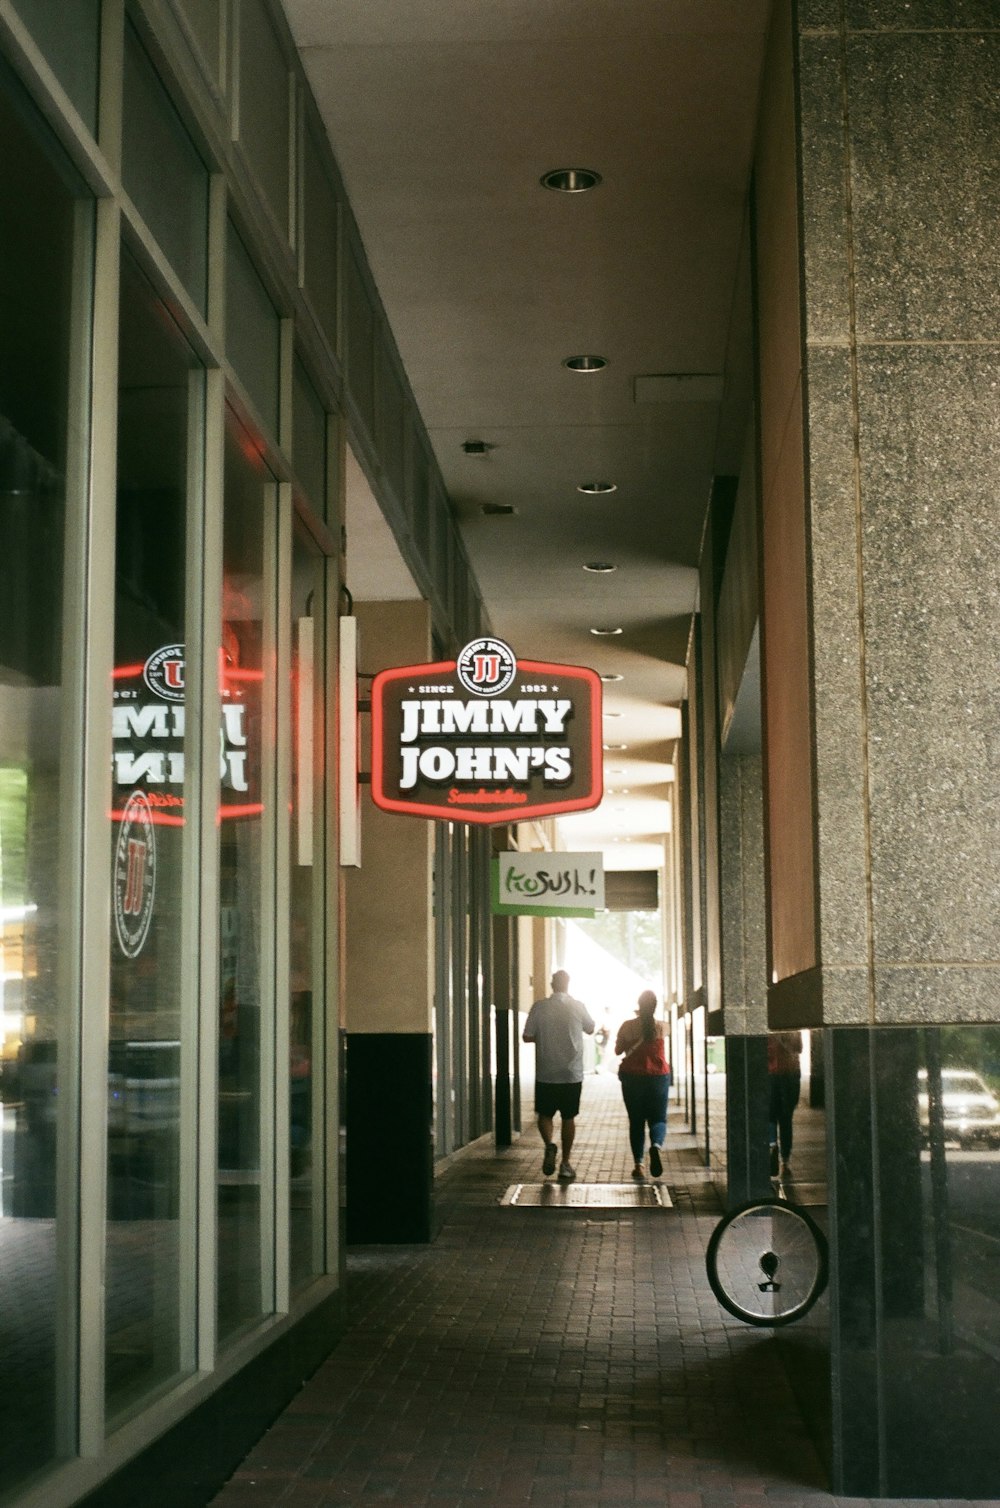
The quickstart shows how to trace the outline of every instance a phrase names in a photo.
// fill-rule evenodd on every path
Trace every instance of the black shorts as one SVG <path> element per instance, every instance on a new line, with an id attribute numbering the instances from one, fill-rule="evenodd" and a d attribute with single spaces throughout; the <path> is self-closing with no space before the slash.
<path id="1" fill-rule="evenodd" d="M 551 1118 L 557 1111 L 563 1119 L 574 1119 L 579 1111 L 582 1086 L 580 1082 L 570 1083 L 555 1083 L 536 1081 L 535 1088 L 535 1107 L 537 1114 Z"/>

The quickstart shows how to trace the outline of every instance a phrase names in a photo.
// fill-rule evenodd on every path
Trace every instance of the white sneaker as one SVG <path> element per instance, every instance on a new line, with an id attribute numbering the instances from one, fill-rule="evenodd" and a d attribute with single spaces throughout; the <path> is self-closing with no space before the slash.
<path id="1" fill-rule="evenodd" d="M 565 1160 L 561 1162 L 558 1175 L 559 1180 L 564 1181 L 570 1181 L 575 1180 L 576 1176 L 575 1169 Z"/>

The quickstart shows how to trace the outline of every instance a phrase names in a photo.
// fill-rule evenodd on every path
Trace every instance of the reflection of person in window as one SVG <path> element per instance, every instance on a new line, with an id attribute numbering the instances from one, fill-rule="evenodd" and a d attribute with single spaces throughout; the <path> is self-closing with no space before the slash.
<path id="1" fill-rule="evenodd" d="M 768 1039 L 769 1117 L 770 1169 L 772 1176 L 777 1176 L 779 1169 L 783 1175 L 789 1175 L 793 1136 L 793 1114 L 799 1100 L 801 1083 L 800 1056 L 802 1049 L 802 1039 L 800 1031 L 784 1031 L 771 1034 Z"/>

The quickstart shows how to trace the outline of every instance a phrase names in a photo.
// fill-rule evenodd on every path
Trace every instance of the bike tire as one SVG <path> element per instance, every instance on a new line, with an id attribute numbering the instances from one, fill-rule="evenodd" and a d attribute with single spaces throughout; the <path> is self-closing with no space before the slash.
<path id="1" fill-rule="evenodd" d="M 712 1233 L 706 1253 L 706 1275 L 716 1299 L 731 1315 L 752 1326 L 771 1328 L 788 1325 L 805 1316 L 827 1286 L 829 1270 L 827 1239 L 806 1209 L 779 1198 L 758 1198 L 742 1203 L 724 1216 Z"/>

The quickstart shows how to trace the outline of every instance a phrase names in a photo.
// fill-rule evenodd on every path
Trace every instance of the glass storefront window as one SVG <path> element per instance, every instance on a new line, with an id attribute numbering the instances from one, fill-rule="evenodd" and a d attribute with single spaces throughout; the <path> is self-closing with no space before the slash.
<path id="1" fill-rule="evenodd" d="M 274 305 L 233 224 L 229 221 L 227 239 L 226 287 L 226 342 L 227 356 L 264 423 L 270 427 L 273 435 L 278 433 L 280 349 L 280 320 Z"/>
<path id="2" fill-rule="evenodd" d="M 323 154 L 313 127 L 308 127 L 303 135 L 303 168 L 302 172 L 304 260 L 305 290 L 331 348 L 336 350 L 338 339 L 338 210 L 337 201 L 323 162 Z"/>
<path id="3" fill-rule="evenodd" d="M 325 514 L 327 431 L 327 416 L 323 405 L 301 361 L 296 357 L 293 369 L 293 459 L 296 472 L 315 512 L 321 517 Z"/>
<path id="4" fill-rule="evenodd" d="M 220 823 L 220 900 L 218 1183 L 218 1334 L 223 1342 L 274 1308 L 273 1226 L 263 1148 L 268 1131 L 262 1089 L 273 1033 L 270 1002 L 273 998 L 272 926 L 264 919 L 268 861 L 273 862 L 273 802 L 267 801 L 265 748 L 273 745 L 274 728 L 268 727 L 266 674 L 273 673 L 272 583 L 275 578 L 275 486 L 254 442 L 231 415 L 226 434 L 223 542 L 223 631 L 221 681 L 223 725 Z"/>
<path id="5" fill-rule="evenodd" d="M 96 135 L 98 108 L 99 31 L 101 7 L 100 0 L 60 0 L 57 5 L 50 0 L 16 0 L 16 8 L 88 129 Z"/>
<path id="6" fill-rule="evenodd" d="M 137 266 L 123 254 L 120 300 L 118 471 L 115 596 L 112 853 L 113 904 L 108 1097 L 108 1173 L 106 1325 L 106 1391 L 109 1418 L 121 1413 L 181 1370 L 182 1324 L 190 1331 L 194 1316 L 182 1313 L 181 1170 L 182 976 L 183 838 L 188 779 L 185 763 L 185 563 L 191 388 L 202 380 L 192 354 Z"/>
<path id="7" fill-rule="evenodd" d="M 316 926 L 316 885 L 322 883 L 321 824 L 317 824 L 316 798 L 323 786 L 318 777 L 323 753 L 321 652 L 322 558 L 298 521 L 293 536 L 291 612 L 291 829 L 289 890 L 290 1270 L 293 1287 L 323 1270 L 322 1129 L 321 1102 L 316 1088 L 323 1083 L 324 1050 L 323 1015 L 313 1004 L 323 996 L 317 984 L 322 981 L 322 930 Z"/>
<path id="8" fill-rule="evenodd" d="M 198 308 L 204 313 L 206 302 L 208 219 L 208 172 L 130 23 L 126 25 L 123 92 L 123 151 L 122 172 L 125 189 Z"/>
<path id="9" fill-rule="evenodd" d="M 4 73 L 0 77 L 0 201 L 5 206 L 0 244 L 0 1311 L 3 1315 L 3 1365 L 0 1376 L 4 1441 L 0 1456 L 0 1497 L 24 1477 L 71 1448 L 72 1420 L 59 1416 L 60 1383 L 75 1345 L 70 1295 L 75 1278 L 75 1210 L 61 1170 L 73 1156 L 72 1089 L 77 1025 L 68 977 L 73 934 L 68 876 L 79 749 L 63 678 L 64 571 L 67 537 L 78 530 L 83 500 L 66 482 L 81 467 L 75 449 L 86 437 L 70 431 L 68 412 L 83 400 L 84 375 L 73 353 L 84 349 L 83 326 L 90 316 L 90 254 L 94 218 L 53 139 Z"/>

